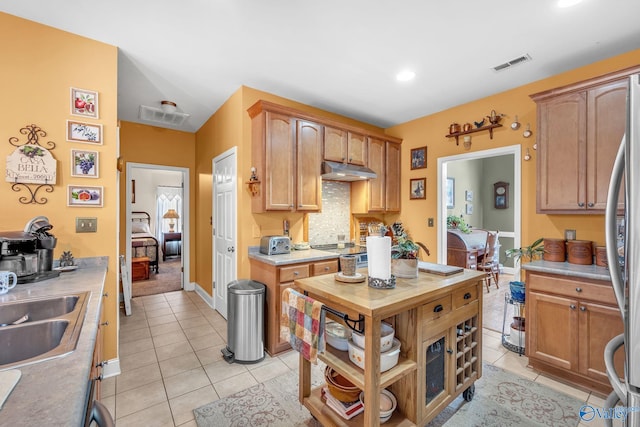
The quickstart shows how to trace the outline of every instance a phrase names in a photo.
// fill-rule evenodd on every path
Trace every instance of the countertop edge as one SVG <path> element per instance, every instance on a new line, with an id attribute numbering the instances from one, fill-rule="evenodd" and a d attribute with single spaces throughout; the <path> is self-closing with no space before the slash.
<path id="1" fill-rule="evenodd" d="M 522 265 L 523 270 L 560 275 L 565 276 L 605 281 L 611 281 L 609 270 L 605 267 L 596 266 L 595 264 L 587 265 L 572 264 L 567 262 L 553 262 L 541 260 L 536 260 Z"/>
<path id="2" fill-rule="evenodd" d="M 256 251 L 249 251 L 248 257 L 266 264 L 277 266 L 309 262 L 335 259 L 339 259 L 339 254 L 332 252 L 313 249 L 297 251 L 295 250 L 288 254 L 270 255 L 266 255 Z"/>

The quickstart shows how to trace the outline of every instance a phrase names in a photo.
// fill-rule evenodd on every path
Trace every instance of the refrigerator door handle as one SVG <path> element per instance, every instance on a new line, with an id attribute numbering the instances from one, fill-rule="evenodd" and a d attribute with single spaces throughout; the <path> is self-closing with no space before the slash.
<path id="1" fill-rule="evenodd" d="M 621 382 L 619 375 L 615 370 L 614 357 L 616 350 L 624 344 L 624 334 L 620 334 L 612 339 L 606 346 L 604 352 L 604 359 L 607 375 L 614 392 L 617 396 L 622 404 L 626 406 L 627 400 L 627 392 L 626 385 Z"/>
<path id="2" fill-rule="evenodd" d="M 622 139 L 613 167 L 612 174 L 609 186 L 605 214 L 605 237 L 608 265 L 614 292 L 624 323 L 625 319 L 625 298 L 624 289 L 625 285 L 619 265 L 619 259 L 617 251 L 617 239 L 616 220 L 618 199 L 625 165 L 625 135 Z"/>

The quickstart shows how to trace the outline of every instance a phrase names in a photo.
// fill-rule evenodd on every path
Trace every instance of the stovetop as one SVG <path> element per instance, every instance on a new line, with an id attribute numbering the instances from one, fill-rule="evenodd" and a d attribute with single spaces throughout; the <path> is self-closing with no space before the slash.
<path id="1" fill-rule="evenodd" d="M 338 248 L 336 244 L 325 244 L 323 245 L 313 245 L 312 248 L 315 249 L 327 251 L 337 253 L 342 255 L 353 254 L 359 254 L 366 253 L 366 246 L 357 245 L 353 244 L 345 244 L 345 248 Z"/>

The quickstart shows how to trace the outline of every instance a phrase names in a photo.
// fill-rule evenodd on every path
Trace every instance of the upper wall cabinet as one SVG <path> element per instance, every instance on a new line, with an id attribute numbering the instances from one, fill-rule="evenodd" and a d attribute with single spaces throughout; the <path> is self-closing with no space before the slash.
<path id="1" fill-rule="evenodd" d="M 625 131 L 626 119 L 626 97 L 628 84 L 627 77 L 634 70 L 628 69 L 576 84 L 531 95 L 537 106 L 538 131 L 537 136 L 538 151 L 537 168 L 538 183 L 537 200 L 537 212 L 549 214 L 603 214 L 605 209 L 610 175 L 618 148 Z M 618 207 L 622 210 L 622 200 Z"/>
<path id="2" fill-rule="evenodd" d="M 368 167 L 377 173 L 377 178 L 366 181 L 352 183 L 351 206 L 352 212 L 357 214 L 373 212 L 400 212 L 400 144 L 376 138 L 370 137 L 368 141 L 367 158 Z"/>
<path id="3" fill-rule="evenodd" d="M 366 155 L 367 139 L 364 135 L 329 126 L 325 126 L 324 131 L 324 160 L 366 166 Z"/>

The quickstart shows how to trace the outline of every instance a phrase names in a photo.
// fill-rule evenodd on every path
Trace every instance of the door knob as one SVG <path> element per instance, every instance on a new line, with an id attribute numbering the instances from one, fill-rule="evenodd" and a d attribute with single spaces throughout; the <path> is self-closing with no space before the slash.
<path id="1" fill-rule="evenodd" d="M 235 250 L 236 249 L 232 246 L 230 247 L 229 248 L 228 246 L 227 251 L 233 253 Z"/>

